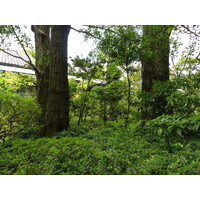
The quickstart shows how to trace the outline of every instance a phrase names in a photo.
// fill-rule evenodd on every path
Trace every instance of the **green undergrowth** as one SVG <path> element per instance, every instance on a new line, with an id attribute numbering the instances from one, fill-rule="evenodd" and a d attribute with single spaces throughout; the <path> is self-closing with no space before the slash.
<path id="1" fill-rule="evenodd" d="M 191 140 L 185 148 L 178 148 L 172 153 L 170 153 L 162 146 L 160 141 L 156 134 L 154 135 L 146 134 L 135 129 L 137 125 L 136 123 L 131 124 L 127 129 L 121 128 L 114 123 L 111 123 L 104 127 L 86 126 L 85 124 L 75 129 L 75 126 L 67 131 L 62 133 L 56 137 L 52 138 L 28 139 L 22 139 L 11 137 L 7 139 L 5 143 L 0 143 L 0 174 L 28 174 L 39 175 L 43 174 L 50 175 L 59 175 L 82 174 L 101 175 L 105 174 L 114 175 L 121 175 L 125 174 L 130 175 L 139 175 L 158 174 L 169 175 L 190 174 L 194 175 L 198 173 L 197 169 L 200 163 L 200 143 L 199 139 Z M 77 131 L 73 136 L 73 129 Z"/>

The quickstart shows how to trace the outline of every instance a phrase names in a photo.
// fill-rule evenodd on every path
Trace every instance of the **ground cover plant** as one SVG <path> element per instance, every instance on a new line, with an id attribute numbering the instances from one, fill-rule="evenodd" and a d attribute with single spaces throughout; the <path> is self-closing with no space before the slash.
<path id="1" fill-rule="evenodd" d="M 62 175 L 73 174 L 117 174 L 137 175 L 148 174 L 159 174 L 168 175 L 172 174 L 176 175 L 185 174 L 198 174 L 198 168 L 200 160 L 200 148 L 199 138 L 190 141 L 186 147 L 182 148 L 178 143 L 173 146 L 174 153 L 170 152 L 160 141 L 159 135 L 139 132 L 134 123 L 126 130 L 123 128 L 118 128 L 109 125 L 102 128 L 93 128 L 90 132 L 82 126 L 82 131 L 79 136 L 60 136 L 53 138 L 23 139 L 12 137 L 8 138 L 5 143 L 0 143 L 0 174 L 58 174 Z M 69 132 L 64 134 L 69 134 Z"/>

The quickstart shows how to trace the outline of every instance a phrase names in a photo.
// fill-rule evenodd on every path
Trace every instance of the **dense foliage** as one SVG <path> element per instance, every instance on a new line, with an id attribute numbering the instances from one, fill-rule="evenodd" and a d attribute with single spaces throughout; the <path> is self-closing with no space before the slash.
<path id="1" fill-rule="evenodd" d="M 36 71 L 36 79 L 30 76 L 7 72 L 0 75 L 0 174 L 119 174 L 135 175 L 152 174 L 174 175 L 185 174 L 191 175 L 200 174 L 200 83 L 198 43 L 200 39 L 194 33 L 194 29 L 187 26 L 147 26 L 143 29 L 139 26 L 88 26 L 78 32 L 86 33 L 86 38 L 94 37 L 96 48 L 89 53 L 87 57 L 78 56 L 71 58 L 70 72 L 74 77 L 67 82 L 66 61 L 66 54 L 62 64 L 58 62 L 61 50 L 57 51 L 51 46 L 51 52 L 45 60 L 45 51 L 41 54 L 38 48 L 36 59 L 39 72 Z M 169 38 L 172 29 L 178 34 L 184 32 L 182 29 L 189 31 L 191 44 L 184 50 L 180 59 L 174 65 L 174 60 L 180 44 L 178 40 Z M 34 26 L 37 46 L 44 50 L 46 45 L 39 42 L 47 40 L 49 50 L 49 39 L 48 34 L 41 35 L 41 31 L 50 31 L 50 26 L 40 25 L 42 26 Z M 0 26 L 2 39 L 8 35 L 19 34 L 21 38 L 20 43 L 24 43 L 25 47 L 29 41 L 22 33 L 20 27 L 16 26 L 16 32 L 13 33 L 15 26 Z M 19 92 L 25 87 L 35 87 L 35 83 L 37 87 L 37 103 L 34 96 Z M 69 120 L 63 121 L 66 116 L 62 111 L 69 107 Z M 173 65 L 169 71 L 168 55 L 172 57 Z M 54 34 L 59 34 L 59 27 L 54 26 Z M 61 46 L 56 43 L 57 39 L 62 43 L 62 38 L 54 38 L 55 45 Z M 46 104 L 50 94 L 52 103 Z M 142 82 L 146 84 L 149 88 L 142 87 Z M 155 34 L 159 34 L 159 38 L 154 38 Z M 163 68 L 167 73 L 167 77 L 163 73 Z M 51 63 L 50 68 L 48 62 L 41 62 L 47 60 Z M 51 68 L 51 76 L 47 73 Z M 68 50 L 64 46 L 64 53 Z M 171 44 L 171 52 L 168 51 Z M 63 102 L 60 106 L 61 98 Z M 50 127 L 54 127 L 53 132 Z M 65 87 L 62 83 L 66 83 Z"/>
<path id="2" fill-rule="evenodd" d="M 147 101 L 148 103 L 149 107 L 143 107 L 146 111 L 150 113 L 150 115 L 155 116 L 155 114 L 163 113 L 172 115 L 173 114 L 184 115 L 186 116 L 194 114 L 199 112 L 200 98 L 199 90 L 200 84 L 199 80 L 200 76 L 199 72 L 197 74 L 181 78 L 172 79 L 163 83 L 159 82 L 155 82 L 154 86 L 153 87 L 152 92 L 143 92 L 139 94 L 141 100 L 140 105 L 142 106 L 146 104 Z M 163 106 L 162 101 L 166 101 L 165 106 Z M 152 103 L 153 105 L 156 101 L 156 107 L 151 106 Z"/>
<path id="3" fill-rule="evenodd" d="M 62 132 L 59 136 L 50 139 L 44 138 L 34 140 L 30 139 L 22 140 L 18 140 L 11 138 L 4 144 L 0 146 L 0 174 L 85 174 L 128 174 L 132 175 L 153 174 L 198 174 L 198 167 L 200 160 L 199 142 L 194 140 L 185 148 L 181 149 L 177 145 L 176 150 L 173 154 L 168 152 L 160 141 L 159 135 L 150 133 L 143 135 L 143 133 L 138 132 L 134 132 L 136 124 L 131 124 L 127 130 L 120 128 L 120 123 L 111 123 L 103 128 L 86 124 L 80 127 L 72 128 L 66 132 Z M 77 137 L 70 136 L 71 134 L 75 134 L 75 130 L 77 134 L 82 134 Z"/>
<path id="4" fill-rule="evenodd" d="M 31 87 L 35 87 L 35 78 L 33 76 L 29 76 L 25 74 L 16 74 L 12 72 L 6 71 L 5 73 L 1 74 L 0 75 L 0 90 L 7 92 L 24 93 L 22 92 L 24 88 L 28 88 L 29 90 L 29 92 Z M 31 94 L 34 95 L 36 94 Z"/>
<path id="5" fill-rule="evenodd" d="M 26 96 L 20 90 L 24 87 L 30 87 L 34 86 L 35 81 L 34 77 L 21 74 L 18 75 L 11 72 L 6 72 L 0 75 L 0 139 L 5 142 L 6 137 L 13 135 L 21 135 L 22 138 L 27 137 L 34 137 L 37 133 L 40 127 L 39 122 L 41 111 L 40 107 L 37 104 L 34 97 L 32 95 Z M 20 94 L 14 94 L 18 92 Z"/>
<path id="6" fill-rule="evenodd" d="M 29 137 L 29 136 L 33 130 L 35 132 L 39 130 L 38 118 L 39 119 L 40 118 L 40 114 L 41 112 L 40 108 L 36 103 L 34 99 L 30 97 L 22 97 L 16 94 L 12 94 L 0 92 L 0 138 L 4 141 L 7 136 L 21 134 L 23 138 L 24 137 Z"/>

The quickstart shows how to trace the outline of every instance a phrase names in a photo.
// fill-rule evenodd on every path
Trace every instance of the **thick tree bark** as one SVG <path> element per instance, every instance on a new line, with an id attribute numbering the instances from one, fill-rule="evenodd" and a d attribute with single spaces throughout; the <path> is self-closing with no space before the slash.
<path id="1" fill-rule="evenodd" d="M 172 27 L 167 25 L 151 26 L 147 25 L 149 26 L 143 26 L 143 43 L 142 66 L 142 91 L 151 92 L 152 90 L 153 82 L 156 81 L 165 81 L 169 80 L 169 53 L 170 49 L 169 42 L 169 37 L 171 33 Z M 146 107 L 151 107 L 152 112 L 156 106 L 156 102 L 149 105 L 150 104 L 143 105 L 142 114 L 142 119 L 151 119 L 157 117 L 157 115 L 161 115 L 163 111 L 159 113 L 155 113 L 147 111 Z M 162 101 L 163 105 L 163 109 L 166 103 L 165 98 L 165 97 L 160 97 L 160 101 Z"/>
<path id="2" fill-rule="evenodd" d="M 32 25 L 32 31 L 34 32 L 35 36 L 35 57 L 36 55 L 35 67 L 37 68 L 36 75 L 36 89 L 37 101 L 40 106 L 41 106 L 42 110 L 41 122 L 42 127 L 40 131 L 40 137 L 45 136 L 44 123 L 45 123 L 44 119 L 45 119 L 46 108 L 48 96 L 49 78 L 49 70 L 50 58 L 49 54 L 50 42 L 49 34 L 50 26 L 44 25 Z"/>
<path id="3" fill-rule="evenodd" d="M 52 137 L 56 133 L 65 130 L 69 127 L 69 100 L 68 77 L 68 70 L 67 51 L 68 37 L 70 30 L 70 25 L 66 25 L 60 26 L 61 25 L 52 26 L 51 34 L 50 61 L 49 78 L 49 82 L 48 99 L 45 120 L 46 132 L 46 136 Z"/>

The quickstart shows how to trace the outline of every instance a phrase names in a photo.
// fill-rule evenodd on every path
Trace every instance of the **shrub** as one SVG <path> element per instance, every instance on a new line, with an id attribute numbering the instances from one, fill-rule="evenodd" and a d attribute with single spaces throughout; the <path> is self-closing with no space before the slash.
<path id="1" fill-rule="evenodd" d="M 7 92 L 15 92 L 19 89 L 25 86 L 34 86 L 35 80 L 36 79 L 32 76 L 23 74 L 16 74 L 12 72 L 6 71 L 5 73 L 1 74 L 0 75 L 0 90 Z"/>
<path id="2" fill-rule="evenodd" d="M 40 116 L 41 111 L 39 106 L 38 106 L 33 98 L 29 97 L 22 97 L 16 94 L 0 92 L 0 138 L 4 141 L 7 136 L 12 135 L 20 134 L 29 132 L 31 130 L 37 129 L 38 127 L 38 120 Z"/>
<path id="3" fill-rule="evenodd" d="M 124 120 L 119 120 L 117 121 L 107 121 L 106 126 L 107 127 L 113 128 L 115 130 L 121 130 L 124 126 Z"/>
<path id="4" fill-rule="evenodd" d="M 57 137 L 69 136 L 70 137 L 76 137 L 81 135 L 87 133 L 88 129 L 88 127 L 84 126 L 80 125 L 82 126 L 69 126 L 71 127 L 67 130 L 63 131 L 62 132 L 57 134 Z"/>
<path id="5" fill-rule="evenodd" d="M 196 94 L 194 93 L 186 92 L 183 90 L 178 90 L 174 92 L 169 96 L 167 98 L 168 104 L 166 107 L 167 112 L 169 109 L 172 113 L 176 114 L 187 115 L 194 114 L 195 110 L 199 107 L 200 103 L 200 97 L 199 99 L 197 92 Z"/>
<path id="6" fill-rule="evenodd" d="M 159 138 L 164 138 L 168 149 L 171 153 L 172 147 L 175 146 L 185 147 L 192 136 L 199 134 L 200 128 L 200 115 L 196 115 L 188 117 L 181 117 L 177 115 L 163 115 L 155 119 L 151 120 L 146 123 L 146 131 L 150 132 L 152 134 L 157 134 L 161 137 Z"/>
<path id="7" fill-rule="evenodd" d="M 196 76 L 190 76 L 186 78 L 179 78 L 164 82 L 155 82 L 154 84 L 151 92 L 143 92 L 139 94 L 140 98 L 140 107 L 145 111 L 149 113 L 151 117 L 151 119 L 159 116 L 163 114 L 171 114 L 190 115 L 195 113 L 198 109 L 200 105 L 200 100 L 198 92 L 199 88 L 199 78 Z"/>

